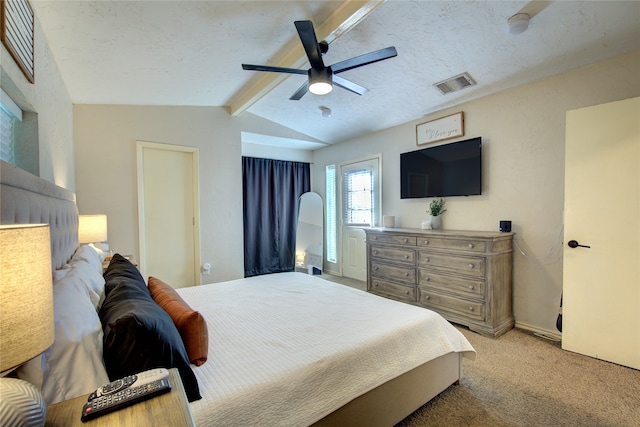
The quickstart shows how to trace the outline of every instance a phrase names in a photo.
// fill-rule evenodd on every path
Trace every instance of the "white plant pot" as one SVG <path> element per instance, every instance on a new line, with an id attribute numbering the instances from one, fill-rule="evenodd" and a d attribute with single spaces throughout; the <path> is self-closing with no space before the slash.
<path id="1" fill-rule="evenodd" d="M 442 225 L 442 216 L 440 215 L 436 216 L 431 216 L 431 220 L 430 222 L 431 226 L 430 228 L 435 230 L 440 229 L 441 229 Z"/>

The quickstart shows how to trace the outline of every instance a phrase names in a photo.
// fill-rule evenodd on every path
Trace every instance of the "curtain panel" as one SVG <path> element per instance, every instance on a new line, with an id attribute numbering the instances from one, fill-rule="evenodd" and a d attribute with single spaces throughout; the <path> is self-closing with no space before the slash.
<path id="1" fill-rule="evenodd" d="M 245 277 L 271 273 L 293 271 L 295 267 L 295 246 L 298 206 L 298 198 L 304 193 L 310 191 L 310 165 L 306 163 L 259 158 L 243 157 L 243 188 L 244 256 Z"/>

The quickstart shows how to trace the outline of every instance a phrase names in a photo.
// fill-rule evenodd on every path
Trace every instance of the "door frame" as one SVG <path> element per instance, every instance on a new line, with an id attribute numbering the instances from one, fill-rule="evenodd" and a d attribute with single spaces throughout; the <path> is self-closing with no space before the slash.
<path id="1" fill-rule="evenodd" d="M 338 272 L 340 276 L 343 276 L 343 230 L 344 226 L 343 203 L 343 176 L 342 169 L 347 166 L 371 160 L 377 160 L 378 163 L 377 178 L 374 183 L 374 193 L 377 193 L 378 203 L 374 205 L 373 224 L 370 226 L 375 227 L 380 225 L 382 220 L 382 166 L 382 153 L 378 153 L 365 156 L 340 163 L 336 165 L 337 173 L 336 209 L 337 221 L 336 239 L 339 264 Z M 365 269 L 368 267 L 365 264 Z"/>
<path id="2" fill-rule="evenodd" d="M 186 153 L 190 153 L 192 158 L 193 207 L 194 227 L 193 243 L 194 245 L 194 277 L 196 286 L 201 284 L 200 263 L 201 263 L 200 244 L 199 173 L 199 157 L 198 148 L 176 145 L 144 141 L 137 140 L 136 143 L 137 167 L 138 222 L 138 239 L 140 259 L 139 262 L 139 268 L 143 276 L 146 277 L 146 241 L 145 228 L 144 177 L 144 161 L 143 152 L 145 148 Z"/>

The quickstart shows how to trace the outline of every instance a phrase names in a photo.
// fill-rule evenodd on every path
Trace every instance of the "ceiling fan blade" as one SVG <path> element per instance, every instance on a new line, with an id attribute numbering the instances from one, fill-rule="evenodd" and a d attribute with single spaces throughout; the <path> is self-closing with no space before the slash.
<path id="1" fill-rule="evenodd" d="M 342 72 L 362 66 L 377 62 L 397 56 L 397 52 L 394 46 L 365 54 L 343 61 L 336 63 L 331 66 L 334 74 Z"/>
<path id="2" fill-rule="evenodd" d="M 309 85 L 308 81 L 307 81 L 288 99 L 291 100 L 300 100 L 308 91 Z"/>
<path id="3" fill-rule="evenodd" d="M 294 23 L 298 32 L 301 41 L 312 68 L 321 69 L 326 68 L 322 59 L 322 54 L 316 36 L 313 25 L 311 21 L 295 21 Z"/>
<path id="4" fill-rule="evenodd" d="M 272 72 L 288 73 L 293 74 L 301 74 L 308 75 L 307 70 L 304 70 L 288 68 L 268 66 L 246 64 L 242 64 L 242 68 L 245 70 L 261 71 Z"/>
<path id="5" fill-rule="evenodd" d="M 334 74 L 332 78 L 335 85 L 359 95 L 364 95 L 369 90 L 361 86 L 348 80 Z"/>

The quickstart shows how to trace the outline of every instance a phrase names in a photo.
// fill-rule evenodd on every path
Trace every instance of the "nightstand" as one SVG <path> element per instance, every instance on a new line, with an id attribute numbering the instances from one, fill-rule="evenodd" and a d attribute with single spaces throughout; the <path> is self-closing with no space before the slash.
<path id="1" fill-rule="evenodd" d="M 143 427 L 147 426 L 154 427 L 159 425 L 172 426 L 196 426 L 194 422 L 182 383 L 177 369 L 173 368 L 170 372 L 169 379 L 172 389 L 170 392 L 133 405 L 83 423 L 81 417 L 83 406 L 86 402 L 89 394 L 48 406 L 45 426 L 52 427 L 71 427 L 75 426 L 96 427 L 130 426 Z"/>

